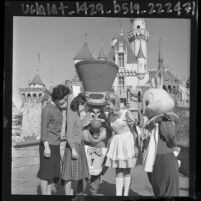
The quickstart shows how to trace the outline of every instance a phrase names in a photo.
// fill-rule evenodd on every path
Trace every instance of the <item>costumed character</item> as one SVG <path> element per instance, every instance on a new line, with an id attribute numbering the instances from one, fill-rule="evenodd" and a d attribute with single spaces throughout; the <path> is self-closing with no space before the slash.
<path id="1" fill-rule="evenodd" d="M 175 124 L 179 121 L 179 117 L 173 112 L 175 105 L 175 103 L 171 96 L 162 88 L 163 82 L 163 77 L 162 72 L 163 71 L 159 70 L 156 75 L 154 79 L 152 79 L 152 87 L 145 92 L 143 96 L 143 114 L 147 117 L 148 121 L 146 121 L 144 127 L 148 132 L 148 137 L 146 141 L 145 146 L 143 161 L 143 166 L 148 175 L 149 180 L 152 186 L 155 196 L 179 196 L 179 174 L 178 163 L 176 158 L 173 152 L 175 147 L 177 147 L 176 136 L 176 131 Z"/>
<path id="2" fill-rule="evenodd" d="M 102 176 L 106 170 L 106 167 L 104 167 L 105 157 L 107 150 L 107 144 L 111 136 L 110 124 L 108 120 L 104 111 L 106 103 L 105 95 L 110 91 L 111 91 L 112 85 L 118 71 L 118 66 L 113 63 L 108 61 L 98 60 L 87 60 L 79 62 L 75 65 L 79 78 L 82 82 L 87 102 L 87 106 L 88 108 L 85 117 L 85 128 L 83 134 L 83 138 L 85 145 L 85 149 L 87 157 L 88 164 L 91 177 L 90 188 L 92 195 L 100 195 L 98 192 L 100 185 L 101 174 Z"/>

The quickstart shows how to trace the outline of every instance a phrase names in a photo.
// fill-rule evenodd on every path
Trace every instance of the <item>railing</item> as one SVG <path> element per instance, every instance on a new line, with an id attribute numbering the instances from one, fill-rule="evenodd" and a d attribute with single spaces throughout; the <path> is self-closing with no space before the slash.
<path id="1" fill-rule="evenodd" d="M 36 140 L 22 141 L 17 142 L 13 142 L 12 141 L 13 147 L 17 148 L 24 147 L 32 146 L 39 145 L 40 141 L 41 140 L 37 140 L 36 138 Z M 62 137 L 60 141 L 63 142 L 61 141 L 66 141 L 66 138 L 64 137 Z"/>

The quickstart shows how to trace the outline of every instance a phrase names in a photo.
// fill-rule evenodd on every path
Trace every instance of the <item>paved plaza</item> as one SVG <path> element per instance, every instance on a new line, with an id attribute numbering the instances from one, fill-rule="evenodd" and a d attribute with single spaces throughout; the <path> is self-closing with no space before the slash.
<path id="1" fill-rule="evenodd" d="M 36 195 L 40 195 L 41 193 L 40 187 L 39 184 L 39 180 L 36 176 L 38 169 L 38 165 L 33 165 L 35 166 L 31 166 L 24 169 L 19 169 L 15 168 L 12 172 L 12 194 Z M 152 189 L 145 172 L 143 170 L 141 165 L 137 165 L 136 167 L 132 169 L 132 178 L 130 194 L 132 196 L 153 196 L 153 194 Z M 101 193 L 107 196 L 114 196 L 115 194 L 115 173 L 114 169 L 110 168 L 106 171 L 106 172 L 102 178 L 102 180 L 99 193 Z M 185 176 L 180 175 L 180 196 L 188 196 L 188 185 L 189 181 L 188 177 L 183 177 Z M 56 187 L 57 191 L 54 193 L 57 195 L 64 195 L 64 188 L 59 186 Z M 87 192 L 88 194 L 88 189 Z"/>

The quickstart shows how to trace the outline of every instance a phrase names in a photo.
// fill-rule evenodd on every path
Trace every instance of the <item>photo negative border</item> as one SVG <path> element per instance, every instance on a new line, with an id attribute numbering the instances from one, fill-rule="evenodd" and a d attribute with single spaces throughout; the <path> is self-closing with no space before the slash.
<path id="1" fill-rule="evenodd" d="M 198 107 L 197 101 L 198 87 L 197 83 L 198 79 L 197 56 L 198 44 L 198 0 L 183 0 L 179 1 L 173 0 L 131 0 L 97 1 L 94 0 L 90 1 L 5 1 L 4 39 L 4 62 L 3 85 L 3 155 L 2 162 L 3 166 L 2 177 L 2 201 L 15 200 L 57 200 L 138 200 L 144 200 L 157 199 L 153 197 L 124 197 L 108 196 L 100 197 L 89 196 L 83 197 L 73 196 L 69 197 L 63 196 L 56 196 L 24 195 L 11 195 L 11 139 L 12 117 L 12 86 L 13 36 L 13 17 L 16 16 L 65 17 L 122 17 L 129 18 L 133 17 L 150 18 L 183 18 L 191 20 L 190 71 L 190 132 L 193 133 L 190 137 L 190 165 L 189 169 L 190 174 L 189 179 L 189 197 L 165 198 L 165 200 L 185 200 L 189 199 L 193 200 L 198 198 L 201 194 L 201 189 L 198 182 L 200 179 L 198 165 L 196 170 L 196 163 L 198 164 L 199 153 L 197 148 L 200 146 L 198 138 L 199 128 L 199 121 L 196 125 L 198 114 Z"/>

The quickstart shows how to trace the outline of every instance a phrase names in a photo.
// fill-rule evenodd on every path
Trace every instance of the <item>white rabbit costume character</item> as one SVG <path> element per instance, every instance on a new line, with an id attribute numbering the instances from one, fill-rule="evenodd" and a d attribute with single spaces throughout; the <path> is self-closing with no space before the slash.
<path id="1" fill-rule="evenodd" d="M 143 127 L 149 131 L 149 136 L 147 140 L 143 159 L 143 163 L 144 169 L 147 173 L 154 192 L 155 196 L 179 196 L 179 176 L 178 163 L 173 153 L 174 149 L 177 145 L 175 137 L 175 124 L 180 118 L 173 112 L 175 104 L 174 101 L 168 93 L 162 88 L 163 80 L 163 75 L 160 69 L 152 81 L 152 87 L 145 92 L 143 96 L 143 113 L 148 119 L 148 120 Z"/>

